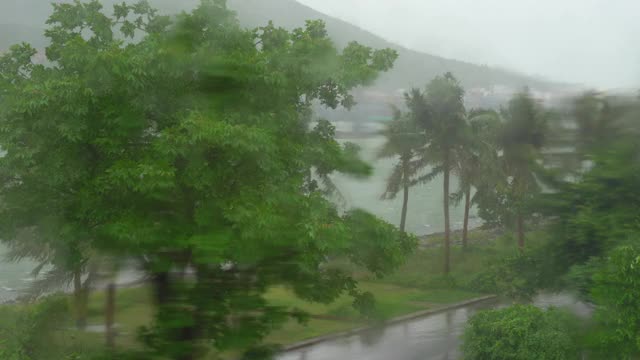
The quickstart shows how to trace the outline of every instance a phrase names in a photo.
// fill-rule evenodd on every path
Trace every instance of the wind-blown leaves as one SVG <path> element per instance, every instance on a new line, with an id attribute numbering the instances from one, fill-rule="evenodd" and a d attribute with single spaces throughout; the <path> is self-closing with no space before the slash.
<path id="1" fill-rule="evenodd" d="M 350 89 L 367 84 L 391 67 L 398 54 L 388 49 L 377 50 L 355 43 L 342 50 L 335 48 L 321 21 L 311 21 L 290 33 L 271 24 L 256 30 L 244 30 L 222 0 L 204 0 L 195 10 L 170 19 L 161 17 L 143 1 L 133 5 L 118 5 L 112 17 L 97 1 L 57 4 L 49 21 L 48 67 L 32 67 L 25 55 L 31 50 L 22 48 L 0 58 L 2 74 L 11 78 L 1 83 L 0 147 L 7 152 L 0 160 L 0 227 L 5 242 L 15 242 L 20 231 L 33 228 L 37 244 L 55 249 L 54 261 L 69 260 L 68 266 L 56 267 L 55 276 L 84 271 L 94 253 L 123 258 L 142 258 L 154 288 L 155 322 L 141 331 L 149 351 L 173 358 L 204 355 L 206 342 L 219 350 L 246 349 L 261 343 L 263 337 L 291 317 L 304 318 L 292 308 L 269 306 L 263 295 L 271 285 L 291 286 L 303 298 L 327 303 L 347 292 L 363 310 L 372 303 L 370 297 L 358 290 L 355 280 L 345 271 L 326 268 L 327 258 L 343 255 L 381 275 L 396 268 L 414 243 L 395 228 L 362 211 L 341 215 L 314 179 L 316 175 L 326 181 L 336 172 L 361 177 L 371 174 L 371 167 L 359 158 L 357 146 L 336 142 L 334 128 L 325 120 L 311 128 L 313 103 L 350 108 L 354 104 Z M 173 273 L 188 270 L 196 274 L 189 282 Z"/>

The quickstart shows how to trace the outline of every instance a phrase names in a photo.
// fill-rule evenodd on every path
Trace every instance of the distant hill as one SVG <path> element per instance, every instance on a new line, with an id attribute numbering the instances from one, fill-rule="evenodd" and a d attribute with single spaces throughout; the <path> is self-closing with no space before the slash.
<path id="1" fill-rule="evenodd" d="M 271 19 L 277 25 L 290 29 L 304 25 L 306 19 L 323 19 L 327 25 L 327 30 L 337 46 L 342 47 L 354 40 L 366 45 L 378 48 L 390 47 L 397 50 L 400 56 L 393 70 L 383 75 L 376 84 L 377 88 L 387 91 L 393 91 L 401 88 L 422 87 L 435 76 L 449 71 L 455 74 L 467 88 L 501 85 L 513 88 L 528 86 L 541 90 L 547 90 L 562 87 L 561 85 L 508 71 L 444 58 L 408 49 L 393 43 L 351 24 L 319 12 L 293 0 L 228 0 L 229 7 L 237 12 L 241 24 L 251 28 L 264 25 Z M 38 47 L 43 47 L 45 43 L 41 29 L 51 9 L 50 0 L 0 0 L 0 50 L 5 49 L 11 44 L 21 41 L 27 41 Z M 197 4 L 198 0 L 150 0 L 152 4 L 166 13 L 175 13 L 181 10 L 188 10 Z M 122 0 L 102 0 L 106 8 L 111 8 L 112 4 Z"/>
<path id="2" fill-rule="evenodd" d="M 289 29 L 303 26 L 306 19 L 321 19 L 325 21 L 329 33 L 337 45 L 341 47 L 354 40 L 366 45 L 378 48 L 390 47 L 397 50 L 400 56 L 393 70 L 382 76 L 377 85 L 382 88 L 389 90 L 394 90 L 399 88 L 422 87 L 435 76 L 449 71 L 455 74 L 466 87 L 489 87 L 497 84 L 515 88 L 528 86 L 541 90 L 547 90 L 563 86 L 561 85 L 508 71 L 444 58 L 412 50 L 390 42 L 378 36 L 342 20 L 326 15 L 293 0 L 228 0 L 229 7 L 236 11 L 242 24 L 248 27 L 253 27 L 265 24 L 272 19 L 275 24 Z"/>

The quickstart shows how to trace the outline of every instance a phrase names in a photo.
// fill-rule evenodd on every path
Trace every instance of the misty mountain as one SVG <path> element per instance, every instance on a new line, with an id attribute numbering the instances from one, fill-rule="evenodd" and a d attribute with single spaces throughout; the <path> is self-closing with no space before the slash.
<path id="1" fill-rule="evenodd" d="M 262 25 L 271 20 L 277 25 L 290 29 L 303 26 L 306 19 L 322 19 L 327 25 L 327 30 L 332 38 L 339 47 L 343 47 L 350 41 L 356 41 L 375 48 L 384 48 L 388 47 L 397 50 L 400 55 L 393 70 L 383 75 L 377 84 L 381 88 L 391 90 L 402 88 L 421 87 L 434 77 L 449 71 L 455 74 L 466 87 L 489 87 L 493 85 L 503 85 L 516 88 L 528 86 L 540 89 L 546 89 L 553 88 L 560 85 L 504 70 L 457 61 L 409 49 L 391 42 L 349 23 L 319 12 L 293 0 L 228 0 L 229 6 L 236 11 L 242 24 L 248 27 L 254 27 Z"/>
<path id="2" fill-rule="evenodd" d="M 388 91 L 413 87 L 421 87 L 435 76 L 449 71 L 455 74 L 467 88 L 500 85 L 516 88 L 527 86 L 542 90 L 554 88 L 561 85 L 508 71 L 444 58 L 421 52 L 408 49 L 393 43 L 351 24 L 319 12 L 299 3 L 294 0 L 228 0 L 229 7 L 236 11 L 242 25 L 251 28 L 264 25 L 271 20 L 278 26 L 290 29 L 304 25 L 305 20 L 314 19 L 322 19 L 326 23 L 329 34 L 339 47 L 343 47 L 350 41 L 356 41 L 375 48 L 383 48 L 388 47 L 397 50 L 400 56 L 393 70 L 383 75 L 376 84 L 377 88 Z M 1 0 L 0 5 L 0 49 L 5 49 L 11 44 L 22 41 L 26 41 L 41 49 L 46 43 L 42 36 L 45 21 L 51 10 L 50 0 Z M 197 4 L 198 0 L 151 0 L 150 2 L 164 13 L 176 13 L 182 10 L 188 10 Z M 121 2 L 117 0 L 103 0 L 105 7 L 110 8 L 114 2 Z"/>

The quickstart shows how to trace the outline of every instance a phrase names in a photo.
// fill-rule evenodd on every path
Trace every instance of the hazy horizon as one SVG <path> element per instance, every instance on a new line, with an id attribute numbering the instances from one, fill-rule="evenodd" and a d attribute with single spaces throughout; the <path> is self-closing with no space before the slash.
<path id="1" fill-rule="evenodd" d="M 584 85 L 603 89 L 640 87 L 640 48 L 629 46 L 640 34 L 640 24 L 633 17 L 640 9 L 640 4 L 629 0 L 621 0 L 610 4 L 602 0 L 567 0 L 557 3 L 550 0 L 509 2 L 505 0 L 461 0 L 452 2 L 434 0 L 294 0 L 321 12 L 348 22 L 404 47 L 450 59 L 505 69 L 546 80 Z M 50 0 L 4 0 L 4 14 L 0 14 L 0 23 L 41 24 L 49 13 Z M 173 7 L 182 8 L 182 3 Z"/>
<path id="2" fill-rule="evenodd" d="M 524 0 L 515 2 L 504 0 L 460 0 L 455 2 L 438 0 L 296 0 L 331 16 L 337 17 L 399 44 L 412 49 L 448 58 L 479 64 L 505 68 L 525 74 L 562 82 L 576 83 L 603 88 L 621 88 L 638 87 L 640 83 L 640 48 L 629 46 L 640 34 L 640 24 L 633 18 L 640 10 L 640 3 L 629 0 L 622 0 L 612 3 L 601 0 L 565 0 L 559 3 L 548 0 Z"/>

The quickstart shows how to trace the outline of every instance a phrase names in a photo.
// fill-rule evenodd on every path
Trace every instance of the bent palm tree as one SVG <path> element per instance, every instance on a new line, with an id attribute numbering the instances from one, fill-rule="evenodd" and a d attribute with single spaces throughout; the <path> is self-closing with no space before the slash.
<path id="1" fill-rule="evenodd" d="M 81 248 L 78 244 L 60 248 L 61 243 L 44 241 L 36 233 L 34 229 L 27 228 L 19 231 L 14 239 L 7 243 L 9 249 L 5 255 L 6 260 L 12 262 L 18 262 L 24 259 L 34 260 L 37 264 L 31 273 L 36 279 L 31 284 L 24 295 L 29 299 L 36 299 L 40 296 L 57 291 L 72 284 L 74 303 L 74 307 L 77 329 L 83 329 L 86 325 L 88 300 L 90 289 L 97 273 L 99 262 L 99 257 L 90 255 L 90 251 Z"/>
<path id="2" fill-rule="evenodd" d="M 400 157 L 387 181 L 386 189 L 381 198 L 386 200 L 395 198 L 401 189 L 403 190 L 403 200 L 400 224 L 400 230 L 405 233 L 406 225 L 406 219 L 409 195 L 409 189 L 412 179 L 415 175 L 417 169 L 411 165 L 417 151 L 422 144 L 422 137 L 417 128 L 415 123 L 411 117 L 394 107 L 393 110 L 394 114 L 392 122 L 387 125 L 386 129 L 382 132 L 387 140 L 378 154 L 378 158 L 393 158 Z"/>
<path id="3" fill-rule="evenodd" d="M 506 121 L 500 139 L 500 144 L 503 150 L 503 162 L 504 170 L 509 178 L 510 197 L 514 206 L 514 212 L 517 231 L 518 245 L 521 249 L 525 246 L 524 231 L 524 206 L 526 199 L 541 191 L 536 175 L 542 172 L 542 167 L 539 163 L 540 153 L 545 141 L 549 116 L 549 112 L 534 100 L 526 88 L 522 93 L 516 94 L 502 114 Z"/>
<path id="4" fill-rule="evenodd" d="M 422 166 L 432 165 L 432 172 L 421 179 L 423 181 L 430 181 L 437 173 L 442 173 L 444 178 L 443 185 L 444 239 L 444 273 L 448 274 L 450 270 L 450 220 L 449 211 L 450 189 L 450 174 L 456 162 L 455 158 L 463 141 L 466 123 L 466 110 L 464 104 L 464 90 L 456 78 L 450 72 L 434 78 L 427 86 L 424 96 L 419 97 L 418 100 L 423 100 L 424 105 L 416 105 L 416 109 L 427 109 L 419 114 L 418 124 L 424 130 L 426 145 L 423 149 L 421 162 Z"/>
<path id="5" fill-rule="evenodd" d="M 495 174 L 495 169 L 498 164 L 498 147 L 496 134 L 499 132 L 500 124 L 499 114 L 492 110 L 472 110 L 468 117 L 468 124 L 462 144 L 456 157 L 457 162 L 454 169 L 459 181 L 459 190 L 452 195 L 452 199 L 457 206 L 464 197 L 464 213 L 462 243 L 465 249 L 468 244 L 468 228 L 470 207 L 473 200 L 471 196 L 471 188 L 475 187 L 477 192 L 481 189 L 486 189 L 485 182 L 490 182 L 491 174 Z"/>

